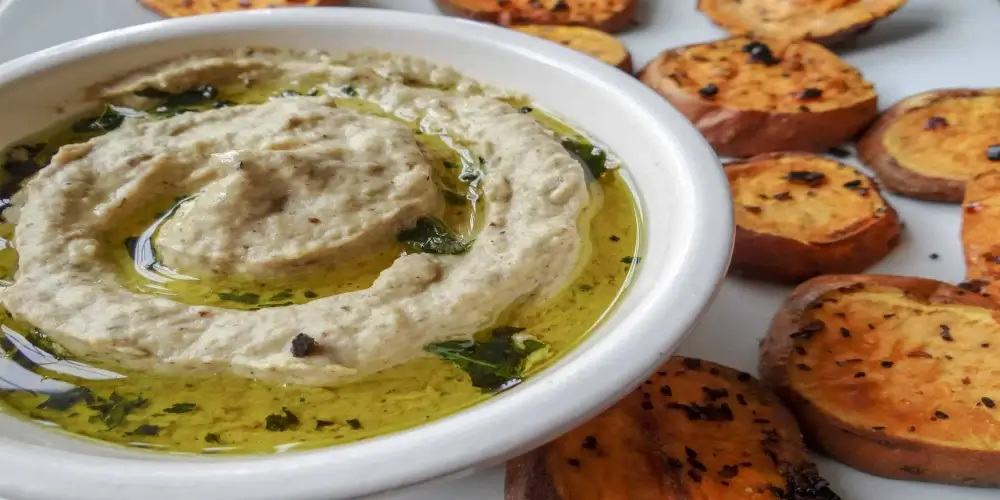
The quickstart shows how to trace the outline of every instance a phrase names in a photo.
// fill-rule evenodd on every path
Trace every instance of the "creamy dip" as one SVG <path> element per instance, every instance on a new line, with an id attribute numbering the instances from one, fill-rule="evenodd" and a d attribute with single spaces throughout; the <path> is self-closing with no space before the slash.
<path id="1" fill-rule="evenodd" d="M 410 427 L 451 413 L 513 386 L 570 349 L 608 312 L 621 292 L 635 263 L 638 227 L 631 195 L 608 153 L 518 95 L 484 86 L 447 68 L 404 55 L 367 53 L 347 55 L 249 49 L 196 55 L 145 69 L 92 89 L 105 109 L 1 151 L 0 301 L 7 314 L 0 317 L 0 369 L 23 379 L 0 378 L 0 400 L 28 417 L 105 441 L 182 451 L 276 451 L 348 442 Z"/>

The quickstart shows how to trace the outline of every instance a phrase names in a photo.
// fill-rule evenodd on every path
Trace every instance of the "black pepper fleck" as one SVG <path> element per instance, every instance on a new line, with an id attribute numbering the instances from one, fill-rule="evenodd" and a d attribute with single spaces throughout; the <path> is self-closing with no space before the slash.
<path id="1" fill-rule="evenodd" d="M 949 418 L 949 417 L 950 416 L 943 412 L 939 411 L 935 411 L 934 416 L 938 419 L 945 420 Z"/>
<path id="2" fill-rule="evenodd" d="M 304 333 L 300 333 L 292 339 L 290 351 L 293 357 L 300 358 L 306 357 L 317 352 L 318 345 L 312 337 Z"/>
<path id="3" fill-rule="evenodd" d="M 809 87 L 804 89 L 798 94 L 798 98 L 802 100 L 809 99 L 816 99 L 822 96 L 822 91 L 821 89 Z"/>
<path id="4" fill-rule="evenodd" d="M 713 97 L 718 94 L 718 88 L 714 83 L 709 83 L 702 87 L 698 91 L 699 95 L 704 98 L 709 98 Z"/>
<path id="5" fill-rule="evenodd" d="M 882 367 L 886 368 L 890 368 L 894 366 L 894 362 L 890 361 L 882 361 L 881 364 Z"/>
<path id="6" fill-rule="evenodd" d="M 981 401 L 982 401 L 983 405 L 991 409 L 996 407 L 996 403 L 991 398 L 987 397 L 982 397 Z"/>
<path id="7" fill-rule="evenodd" d="M 993 144 L 987 148 L 986 155 L 988 160 L 995 162 L 1000 161 L 1000 144 Z"/>

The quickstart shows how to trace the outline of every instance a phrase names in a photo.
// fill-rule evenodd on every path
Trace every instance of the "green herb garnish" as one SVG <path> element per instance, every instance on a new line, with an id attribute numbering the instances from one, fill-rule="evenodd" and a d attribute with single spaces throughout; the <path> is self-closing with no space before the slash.
<path id="1" fill-rule="evenodd" d="M 563 139 L 561 143 L 566 150 L 586 167 L 595 179 L 600 178 L 607 170 L 607 152 L 591 144 L 572 139 Z"/>
<path id="2" fill-rule="evenodd" d="M 150 436 L 155 436 L 159 434 L 160 428 L 159 426 L 147 424 L 141 424 L 136 429 L 129 433 L 129 435 Z"/>
<path id="3" fill-rule="evenodd" d="M 260 300 L 260 296 L 258 294 L 247 292 L 222 292 L 217 294 L 220 300 L 242 303 L 245 304 L 258 304 Z"/>
<path id="4" fill-rule="evenodd" d="M 312 291 L 307 290 L 302 295 L 306 298 L 310 298 L 310 299 L 318 297 L 318 294 Z"/>
<path id="5" fill-rule="evenodd" d="M 272 431 L 281 432 L 289 429 L 293 429 L 298 426 L 299 420 L 297 416 L 286 408 L 282 408 L 282 413 L 268 415 L 265 420 L 265 430 Z"/>
<path id="6" fill-rule="evenodd" d="M 64 359 L 63 351 L 52 339 L 43 332 L 33 327 L 29 333 L 25 335 L 26 340 L 30 342 L 34 346 L 58 359 Z"/>
<path id="7" fill-rule="evenodd" d="M 450 231 L 444 223 L 436 219 L 423 217 L 417 220 L 414 227 L 401 231 L 398 235 L 398 240 L 405 245 L 411 251 L 419 253 L 426 253 L 442 255 L 455 255 L 467 252 L 471 247 L 472 243 L 463 241 L 456 235 Z"/>
<path id="8" fill-rule="evenodd" d="M 107 400 L 101 399 L 88 407 L 97 412 L 91 419 L 91 421 L 99 421 L 105 424 L 108 429 L 113 429 L 118 427 L 124 423 L 128 414 L 137 409 L 145 407 L 149 402 L 140 395 L 132 399 L 121 396 L 113 392 Z"/>
<path id="9" fill-rule="evenodd" d="M 621 259 L 621 262 L 627 264 L 631 265 L 632 264 L 637 264 L 641 261 L 641 257 L 635 256 L 626 256 Z"/>
<path id="10" fill-rule="evenodd" d="M 108 105 L 101 114 L 95 117 L 84 118 L 78 121 L 71 126 L 72 131 L 77 133 L 100 132 L 109 132 L 118 128 L 122 125 L 125 116 L 113 107 Z"/>
<path id="11" fill-rule="evenodd" d="M 292 298 L 293 294 L 291 290 L 285 290 L 274 295 L 266 300 L 269 302 L 285 301 Z"/>
<path id="12" fill-rule="evenodd" d="M 192 411 L 197 408 L 197 405 L 193 403 L 175 403 L 171 407 L 161 410 L 166 413 L 179 414 L 186 413 Z"/>
<path id="13" fill-rule="evenodd" d="M 315 424 L 315 430 L 319 430 L 326 427 L 331 426 L 335 423 L 334 422 L 326 420 L 317 420 Z"/>
<path id="14" fill-rule="evenodd" d="M 279 97 L 283 97 L 281 98 L 288 97 L 301 96 L 302 94 L 294 90 L 282 90 L 276 95 Z"/>
<path id="15" fill-rule="evenodd" d="M 218 101 L 214 101 L 218 95 L 217 89 L 210 85 L 199 85 L 185 91 L 173 93 L 151 88 L 142 89 L 134 93 L 138 96 L 161 101 L 159 105 L 153 108 L 150 112 L 158 116 L 167 117 L 187 112 L 193 111 L 192 107 L 204 106 L 210 103 L 214 106 Z"/>
<path id="16" fill-rule="evenodd" d="M 359 95 L 356 89 L 349 85 L 345 86 L 341 89 L 344 94 L 351 97 L 356 97 Z"/>
<path id="17" fill-rule="evenodd" d="M 495 392 L 505 390 L 521 382 L 526 361 L 531 354 L 546 347 L 544 343 L 531 339 L 520 342 L 515 339 L 515 334 L 522 332 L 523 328 L 509 327 L 502 327 L 492 330 L 489 339 L 484 341 L 466 340 L 449 341 L 436 343 L 425 346 L 426 351 L 454 364 L 469 374 L 473 385 L 485 392 Z"/>
<path id="18" fill-rule="evenodd" d="M 218 433 L 207 433 L 204 438 L 205 442 L 215 444 L 219 444 L 221 443 L 221 439 Z"/>
<path id="19" fill-rule="evenodd" d="M 51 395 L 43 402 L 36 407 L 39 409 L 44 409 L 58 411 L 66 411 L 77 404 L 81 402 L 89 405 L 94 403 L 95 399 L 91 390 L 83 387 L 77 387 L 68 391 Z"/>
<path id="20" fill-rule="evenodd" d="M 349 419 L 345 422 L 354 430 L 358 430 L 362 428 L 362 425 L 359 419 Z"/>

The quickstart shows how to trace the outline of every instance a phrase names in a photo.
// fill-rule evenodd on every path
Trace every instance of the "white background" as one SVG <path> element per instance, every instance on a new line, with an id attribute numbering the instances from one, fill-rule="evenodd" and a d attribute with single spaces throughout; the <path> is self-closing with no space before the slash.
<path id="1" fill-rule="evenodd" d="M 876 84 L 883 108 L 906 95 L 933 88 L 950 87 L 1000 86 L 1000 4 L 995 0 L 910 0 L 909 4 L 854 45 L 839 52 Z M 52 45 L 99 32 L 160 19 L 131 0 L 0 0 L 0 62 Z M 694 331 L 682 347 L 682 353 L 702 357 L 748 371 L 755 371 L 758 340 L 762 337 L 772 314 L 790 289 L 729 279 L 702 324 Z M 964 271 L 959 235 L 961 210 L 956 206 L 929 203 L 888 196 L 907 225 L 901 247 L 870 272 L 924 276 L 950 281 L 961 281 Z M 643 23 L 623 36 L 634 56 L 637 70 L 663 49 L 714 39 L 724 34 L 694 10 L 695 0 L 640 0 L 643 6 L 639 16 Z M 893 481 L 875 478 L 818 457 L 822 471 L 845 500 L 998 500 L 1000 490 L 969 489 Z M 503 470 L 493 470 L 463 480 L 424 488 L 392 498 L 398 500 L 502 499 Z M 436 13 L 431 0 L 353 0 L 354 5 Z M 934 261 L 929 257 L 933 252 L 941 256 Z"/>

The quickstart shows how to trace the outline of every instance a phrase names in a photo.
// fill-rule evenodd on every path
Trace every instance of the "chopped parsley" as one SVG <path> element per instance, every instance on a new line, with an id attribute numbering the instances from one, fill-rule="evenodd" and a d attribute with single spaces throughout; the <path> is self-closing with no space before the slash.
<path id="1" fill-rule="evenodd" d="M 473 243 L 462 240 L 456 235 L 442 222 L 436 219 L 423 217 L 416 221 L 414 227 L 401 231 L 398 235 L 398 240 L 406 246 L 408 250 L 418 253 L 426 253 L 442 255 L 453 255 L 462 254 L 468 251 Z"/>
<path id="2" fill-rule="evenodd" d="M 600 178 L 608 169 L 608 161 L 607 152 L 600 148 L 591 144 L 581 141 L 573 139 L 562 139 L 562 146 L 575 158 L 583 164 L 595 179 Z"/>
<path id="3" fill-rule="evenodd" d="M 265 429 L 274 432 L 281 432 L 298 427 L 300 421 L 297 416 L 286 408 L 282 408 L 282 413 L 268 415 L 265 420 Z"/>
<path id="4" fill-rule="evenodd" d="M 43 402 L 36 407 L 39 409 L 44 409 L 58 411 L 66 411 L 77 404 L 82 402 L 88 405 L 93 404 L 95 400 L 93 393 L 90 389 L 83 387 L 77 387 L 68 391 L 51 395 Z"/>
<path id="5" fill-rule="evenodd" d="M 128 434 L 132 435 L 147 436 L 157 436 L 161 429 L 159 426 L 147 424 L 140 425 L 134 430 Z"/>
<path id="6" fill-rule="evenodd" d="M 261 297 L 257 294 L 248 292 L 222 292 L 217 294 L 221 300 L 253 305 L 259 303 Z"/>
<path id="7" fill-rule="evenodd" d="M 168 408 L 161 410 L 166 413 L 179 414 L 186 413 L 195 410 L 197 407 L 197 405 L 193 403 L 176 403 Z"/>
<path id="8" fill-rule="evenodd" d="M 492 330 L 489 339 L 484 341 L 468 340 L 445 341 L 424 346 L 426 351 L 454 364 L 470 375 L 472 385 L 486 392 L 498 392 L 514 386 L 521 382 L 526 361 L 531 354 L 545 348 L 546 344 L 533 339 L 518 340 L 514 336 L 525 329 L 513 327 L 500 327 Z"/>
<path id="9" fill-rule="evenodd" d="M 122 425 L 126 420 L 127 415 L 135 410 L 143 408 L 148 404 L 148 400 L 139 395 L 134 398 L 129 398 L 121 396 L 113 392 L 107 400 L 101 399 L 90 405 L 89 408 L 98 412 L 90 418 L 92 422 L 102 422 L 109 430 L 114 429 Z"/>

